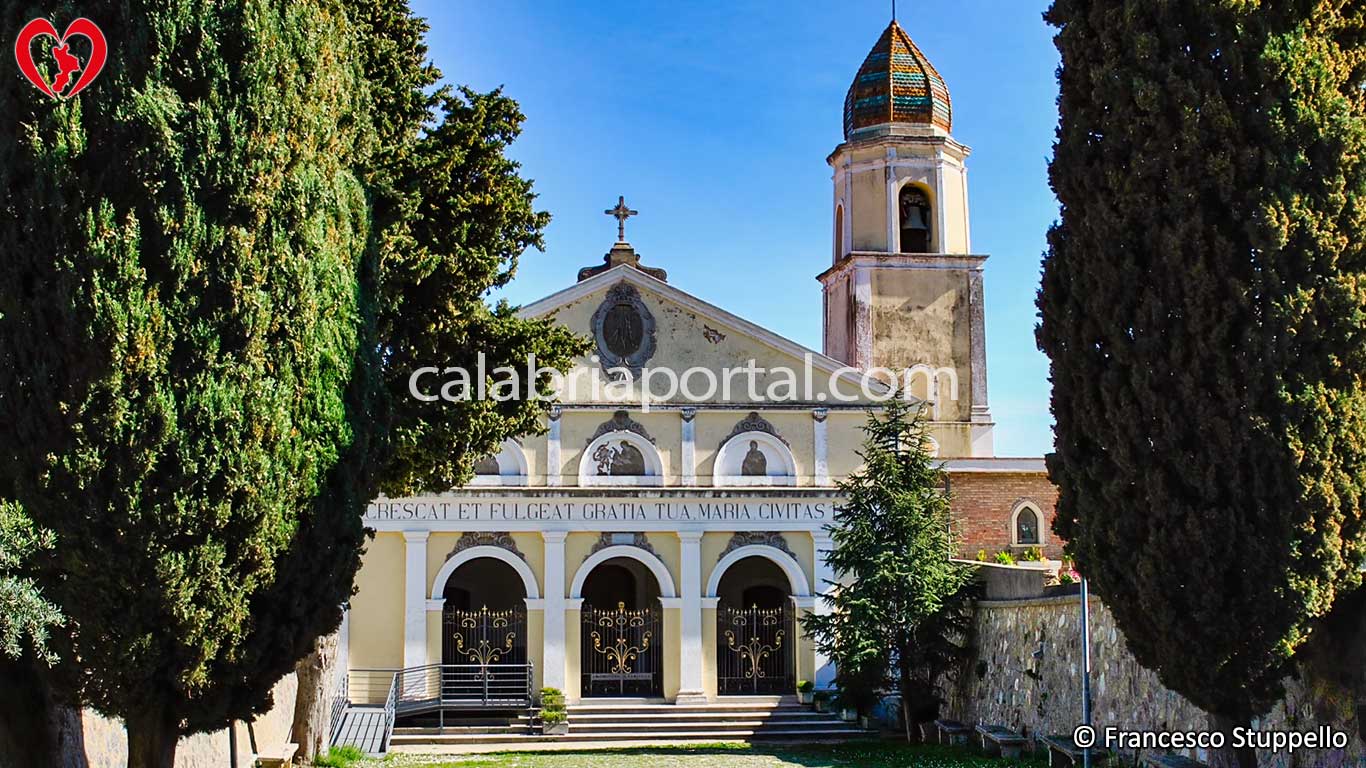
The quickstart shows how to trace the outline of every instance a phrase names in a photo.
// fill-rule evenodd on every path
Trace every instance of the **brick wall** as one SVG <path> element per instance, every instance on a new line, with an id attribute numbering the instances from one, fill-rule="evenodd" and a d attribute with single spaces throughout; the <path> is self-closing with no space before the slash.
<path id="1" fill-rule="evenodd" d="M 950 472 L 950 493 L 961 539 L 961 555 L 971 558 L 984 548 L 989 557 L 999 551 L 1012 549 L 1011 522 L 1013 512 L 1020 503 L 1028 501 L 1034 504 L 1042 514 L 1043 553 L 1054 560 L 1062 555 L 1062 543 L 1052 531 L 1052 524 L 1058 492 L 1043 472 Z"/>

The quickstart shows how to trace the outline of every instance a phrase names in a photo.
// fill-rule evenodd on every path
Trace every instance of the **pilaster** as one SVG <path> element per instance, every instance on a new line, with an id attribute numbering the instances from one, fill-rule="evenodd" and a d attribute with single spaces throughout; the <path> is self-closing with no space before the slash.
<path id="1" fill-rule="evenodd" d="M 405 597 L 403 666 L 407 668 L 425 666 L 428 662 L 427 635 L 427 606 L 426 583 L 428 531 L 404 531 L 405 551 L 405 569 L 404 592 Z"/>
<path id="2" fill-rule="evenodd" d="M 680 689 L 675 703 L 682 704 L 705 703 L 707 699 L 703 679 L 702 634 L 701 531 L 679 531 L 681 550 L 680 569 L 681 613 Z"/>
<path id="3" fill-rule="evenodd" d="M 566 667 L 566 632 L 565 543 L 568 533 L 564 531 L 543 531 L 544 553 L 544 566 L 543 631 L 544 637 L 543 660 L 543 686 L 565 691 L 567 678 Z"/>

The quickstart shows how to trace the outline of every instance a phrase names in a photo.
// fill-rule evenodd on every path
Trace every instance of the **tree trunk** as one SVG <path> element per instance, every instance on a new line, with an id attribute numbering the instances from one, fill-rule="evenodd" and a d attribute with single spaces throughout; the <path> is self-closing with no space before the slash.
<path id="1" fill-rule="evenodd" d="M 299 746 L 298 758 L 305 762 L 310 762 L 325 750 L 325 741 L 330 720 L 331 704 L 328 685 L 335 671 L 338 640 L 338 635 L 334 633 L 317 639 L 311 652 L 297 663 L 295 667 L 297 690 L 291 729 L 291 740 Z"/>
<path id="2" fill-rule="evenodd" d="M 178 723 L 164 705 L 153 704 L 148 709 L 130 714 L 125 718 L 128 746 L 128 768 L 174 768 L 176 747 L 179 736 Z"/>
<path id="3" fill-rule="evenodd" d="M 1210 725 L 1224 735 L 1226 744 L 1225 748 L 1213 752 L 1211 756 L 1211 764 L 1213 768 L 1257 768 L 1257 757 L 1255 749 L 1247 746 L 1236 748 L 1232 746 L 1234 729 L 1238 727 L 1250 728 L 1250 718 L 1244 718 L 1216 715 L 1210 715 Z"/>

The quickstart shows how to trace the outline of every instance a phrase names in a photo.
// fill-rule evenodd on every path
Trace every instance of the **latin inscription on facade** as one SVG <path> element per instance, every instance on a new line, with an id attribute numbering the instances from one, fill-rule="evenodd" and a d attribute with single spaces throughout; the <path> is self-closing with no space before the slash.
<path id="1" fill-rule="evenodd" d="M 581 501 L 493 500 L 400 500 L 375 502 L 366 507 L 366 522 L 438 521 L 443 522 L 686 522 L 764 521 L 817 522 L 829 520 L 833 510 L 830 501 L 704 501 L 596 500 Z"/>

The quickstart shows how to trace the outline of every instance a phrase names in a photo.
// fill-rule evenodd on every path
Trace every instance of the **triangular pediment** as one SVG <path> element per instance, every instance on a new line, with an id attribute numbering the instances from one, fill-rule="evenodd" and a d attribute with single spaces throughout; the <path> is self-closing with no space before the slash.
<path id="1" fill-rule="evenodd" d="M 520 309 L 520 316 L 551 318 L 575 332 L 592 338 L 598 360 L 580 358 L 566 380 L 574 389 L 565 402 L 612 402 L 600 385 L 595 395 L 591 380 L 595 374 L 605 387 L 610 378 L 604 370 L 603 359 L 630 369 L 637 378 L 651 377 L 650 390 L 658 401 L 679 402 L 765 403 L 796 389 L 789 403 L 828 404 L 838 403 L 831 390 L 831 379 L 838 380 L 841 393 L 857 396 L 856 402 L 870 402 L 861 393 L 864 377 L 844 364 L 624 264 L 599 274 Z M 717 382 L 717 395 L 711 398 L 664 397 L 670 388 L 668 370 L 681 382 L 686 376 L 696 394 L 708 388 L 708 370 Z M 729 377 L 729 397 L 722 390 L 725 377 Z M 872 392 L 886 391 L 880 384 L 871 382 Z M 751 366 L 757 371 L 752 377 L 746 370 Z"/>

